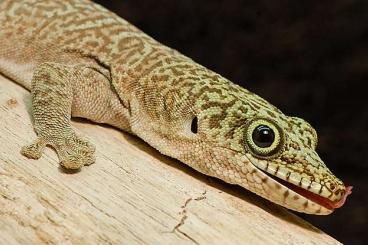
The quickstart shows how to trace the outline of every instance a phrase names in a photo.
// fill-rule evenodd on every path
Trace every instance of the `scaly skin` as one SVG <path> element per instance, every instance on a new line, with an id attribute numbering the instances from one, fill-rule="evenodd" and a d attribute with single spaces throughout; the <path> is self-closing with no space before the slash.
<path id="1" fill-rule="evenodd" d="M 317 137 L 315 130 L 306 122 L 299 118 L 286 116 L 278 109 L 260 97 L 216 74 L 174 50 L 164 46 L 114 14 L 97 5 L 85 0 L 38 1 L 34 0 L 19 1 L 1 0 L 0 5 L 0 72 L 31 90 L 37 138 L 32 144 L 23 148 L 21 153 L 31 158 L 39 158 L 47 145 L 52 146 L 58 154 L 61 165 L 67 168 L 76 169 L 94 162 L 94 146 L 76 135 L 70 124 L 70 117 L 83 117 L 96 122 L 109 124 L 136 135 L 164 154 L 175 158 L 203 173 L 243 187 L 278 204 L 297 211 L 313 214 L 328 214 L 334 211 L 318 204 L 297 193 L 270 176 L 272 175 L 332 201 L 337 201 L 346 197 L 346 189 L 343 183 L 333 175 L 316 153 Z M 268 125 L 275 134 L 275 140 L 270 147 L 256 147 L 251 131 L 259 125 Z"/>

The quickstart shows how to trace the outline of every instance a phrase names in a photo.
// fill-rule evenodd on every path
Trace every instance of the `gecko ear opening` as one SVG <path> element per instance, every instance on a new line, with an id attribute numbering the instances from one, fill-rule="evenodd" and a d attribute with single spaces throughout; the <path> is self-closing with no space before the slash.
<path id="1" fill-rule="evenodd" d="M 196 116 L 192 119 L 191 128 L 191 132 L 195 134 L 199 133 L 198 132 L 198 118 Z"/>

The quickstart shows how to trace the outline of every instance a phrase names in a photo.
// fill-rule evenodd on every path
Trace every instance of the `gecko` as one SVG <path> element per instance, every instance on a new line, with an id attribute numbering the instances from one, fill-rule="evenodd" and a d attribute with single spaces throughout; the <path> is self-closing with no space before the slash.
<path id="1" fill-rule="evenodd" d="M 315 129 L 303 119 L 286 115 L 266 100 L 197 63 L 179 52 L 164 45 L 149 36 L 130 23 L 99 5 L 88 0 L 0 0 L 0 73 L 31 91 L 34 127 L 37 137 L 19 151 L 30 159 L 40 159 L 46 146 L 56 150 L 61 166 L 67 169 L 80 169 L 95 162 L 95 146 L 76 132 L 71 125 L 71 117 L 85 118 L 96 123 L 107 124 L 139 137 L 163 154 L 176 159 L 202 173 L 242 187 L 272 202 L 292 210 L 310 214 L 327 215 L 343 205 L 352 188 L 346 185 L 329 170 L 316 151 L 318 141 Z"/>

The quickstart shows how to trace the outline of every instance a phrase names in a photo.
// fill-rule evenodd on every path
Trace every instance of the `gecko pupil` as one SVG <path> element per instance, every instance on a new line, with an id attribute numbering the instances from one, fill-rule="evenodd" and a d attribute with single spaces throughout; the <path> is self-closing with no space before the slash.
<path id="1" fill-rule="evenodd" d="M 252 137 L 255 144 L 259 147 L 266 148 L 266 147 L 270 147 L 274 141 L 275 137 L 275 135 L 272 129 L 269 127 L 265 125 L 259 125 L 259 126 L 255 128 L 252 134 Z"/>

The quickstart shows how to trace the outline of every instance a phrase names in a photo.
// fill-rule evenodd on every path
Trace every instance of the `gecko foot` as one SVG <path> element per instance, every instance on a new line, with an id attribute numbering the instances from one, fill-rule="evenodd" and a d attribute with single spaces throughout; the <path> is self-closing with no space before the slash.
<path id="1" fill-rule="evenodd" d="M 64 168 L 69 169 L 79 169 L 84 166 L 93 164 L 95 161 L 95 155 L 94 157 L 95 148 L 92 144 L 87 141 L 82 139 L 75 135 L 71 135 L 63 140 L 56 140 L 56 143 L 52 140 L 46 140 L 42 137 L 39 137 L 31 144 L 22 148 L 21 153 L 25 156 L 32 159 L 39 159 L 42 155 L 43 152 L 46 145 L 51 145 L 56 151 L 59 157 L 60 163 Z"/>
<path id="2" fill-rule="evenodd" d="M 66 139 L 64 144 L 54 146 L 58 154 L 60 159 L 60 163 L 64 168 L 69 169 L 80 169 L 82 166 L 94 164 L 95 160 L 95 155 L 94 157 L 95 148 L 92 144 L 87 141 L 80 138 L 74 135 L 74 136 Z"/>

